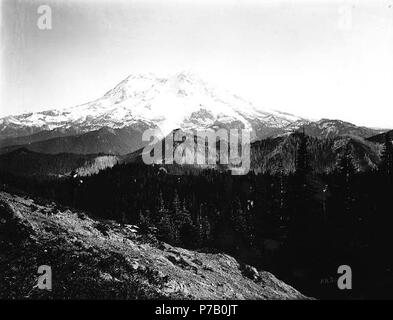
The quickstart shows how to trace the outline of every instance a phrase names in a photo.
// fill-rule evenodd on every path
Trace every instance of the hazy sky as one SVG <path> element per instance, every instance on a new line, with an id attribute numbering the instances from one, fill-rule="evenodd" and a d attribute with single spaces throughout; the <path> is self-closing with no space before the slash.
<path id="1" fill-rule="evenodd" d="M 153 72 L 163 76 L 186 70 L 194 72 L 209 83 L 228 89 L 262 108 L 276 109 L 311 118 L 337 118 L 364 125 L 393 128 L 393 0 L 323 1 L 211 0 L 207 1 L 189 0 L 116 0 L 29 0 L 1 0 L 1 75 L 0 116 L 76 105 L 98 98 L 130 74 Z M 47 3 L 52 9 L 52 30 L 40 30 L 37 26 L 37 7 Z"/>

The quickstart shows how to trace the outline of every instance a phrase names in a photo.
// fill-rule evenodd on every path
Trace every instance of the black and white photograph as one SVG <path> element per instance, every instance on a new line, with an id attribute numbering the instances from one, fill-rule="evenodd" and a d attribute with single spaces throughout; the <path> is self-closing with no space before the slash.
<path id="1" fill-rule="evenodd" d="M 141 300 L 148 305 L 140 319 L 234 318 L 248 307 L 241 303 L 260 300 L 306 300 L 308 304 L 321 300 L 393 300 L 393 0 L 0 0 L 0 300 L 126 300 L 131 306 Z"/>

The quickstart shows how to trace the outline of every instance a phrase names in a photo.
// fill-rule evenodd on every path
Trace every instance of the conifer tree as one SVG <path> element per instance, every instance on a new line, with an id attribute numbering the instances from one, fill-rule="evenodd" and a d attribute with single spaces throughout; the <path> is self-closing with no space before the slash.
<path id="1" fill-rule="evenodd" d="M 337 170 L 344 178 L 345 176 L 345 181 L 348 182 L 350 178 L 356 171 L 356 169 L 354 165 L 353 165 L 351 153 L 349 146 L 347 145 L 344 152 L 339 158 L 337 164 Z"/>
<path id="2" fill-rule="evenodd" d="M 393 149 L 392 138 L 391 140 L 389 133 L 385 134 L 385 139 L 384 148 L 381 159 L 381 166 L 382 172 L 388 176 L 392 176 L 393 174 Z"/>
<path id="3" fill-rule="evenodd" d="M 347 145 L 343 154 L 339 157 L 336 170 L 339 175 L 340 187 L 341 190 L 340 195 L 342 198 L 342 209 L 347 215 L 351 215 L 353 212 L 353 205 L 355 201 L 354 197 L 353 188 L 353 177 L 356 172 L 355 166 L 353 165 L 351 153 L 349 145 Z M 346 216 L 345 219 L 349 219 L 349 216 Z M 351 223 L 350 220 L 347 220 L 347 223 Z"/>
<path id="4" fill-rule="evenodd" d="M 307 137 L 304 132 L 299 134 L 300 142 L 297 149 L 296 158 L 296 168 L 292 188 L 292 202 L 290 206 L 293 208 L 293 215 L 291 219 L 291 237 L 293 241 L 298 242 L 298 241 L 303 242 L 308 236 L 308 228 L 310 212 L 309 208 L 310 206 L 310 199 L 311 193 L 309 189 L 308 178 L 310 169 L 307 145 Z"/>
<path id="5" fill-rule="evenodd" d="M 305 134 L 304 129 L 303 131 L 300 135 L 300 143 L 297 150 L 296 157 L 296 164 L 295 162 L 296 170 L 296 174 L 299 176 L 304 176 L 308 173 L 310 168 L 309 163 L 309 159 L 307 149 L 307 137 Z"/>

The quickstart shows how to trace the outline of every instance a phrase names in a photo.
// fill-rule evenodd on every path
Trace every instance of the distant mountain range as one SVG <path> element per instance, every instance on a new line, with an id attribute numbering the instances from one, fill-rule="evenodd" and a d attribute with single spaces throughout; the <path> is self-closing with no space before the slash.
<path id="1" fill-rule="evenodd" d="M 144 145 L 141 138 L 143 131 L 149 128 L 159 128 L 164 136 L 176 129 L 189 130 L 201 129 L 238 128 L 251 130 L 252 141 L 285 135 L 302 128 L 309 135 L 315 137 L 334 137 L 348 135 L 366 138 L 379 134 L 384 131 L 357 126 L 343 121 L 323 119 L 319 121 L 313 121 L 287 113 L 257 108 L 242 98 L 224 91 L 212 88 L 194 74 L 182 72 L 168 78 L 159 78 L 151 74 L 129 76 L 102 97 L 92 102 L 66 109 L 56 109 L 40 112 L 5 117 L 0 119 L 0 153 L 10 152 L 20 146 L 33 151 L 52 154 L 61 153 L 76 153 L 81 154 L 102 153 L 123 155 L 135 151 Z"/>
<path id="2" fill-rule="evenodd" d="M 119 160 L 117 156 L 99 155 L 95 154 L 87 155 L 67 154 L 63 153 L 54 155 L 33 152 L 24 148 L 21 148 L 0 156 L 0 173 L 5 173 L 20 176 L 54 177 L 60 178 L 59 177 L 75 175 L 76 176 L 84 176 L 97 173 L 101 170 L 115 165 Z"/>
<path id="3" fill-rule="evenodd" d="M 82 176 L 94 174 L 103 169 L 119 164 L 142 162 L 142 156 L 143 148 L 123 156 L 90 154 L 86 155 L 65 153 L 54 154 L 38 153 L 24 148 L 20 148 L 0 155 L 0 172 L 21 175 L 54 176 L 60 177 L 74 174 Z M 359 171 L 365 171 L 376 168 L 380 162 L 380 158 L 383 147 L 379 144 L 357 137 L 342 136 L 330 138 L 322 138 L 308 137 L 309 162 L 313 171 L 321 173 L 326 173 L 334 171 L 341 156 L 349 150 L 354 167 Z M 295 159 L 300 140 L 298 132 L 290 135 L 264 139 L 251 143 L 251 170 L 257 173 L 282 173 L 287 174 L 295 171 Z M 212 168 L 220 170 L 227 170 L 231 166 L 223 165 L 209 165 L 193 165 L 194 168 Z M 177 173 L 186 172 L 190 167 L 185 165 L 184 170 L 175 167 Z M 197 148 L 196 152 L 201 154 L 202 150 Z"/>
<path id="4" fill-rule="evenodd" d="M 368 138 L 382 133 L 386 131 L 386 130 L 368 128 L 363 126 L 357 126 L 351 123 L 338 120 L 323 119 L 313 122 L 309 122 L 300 126 L 300 127 L 304 129 L 306 134 L 313 137 L 326 138 L 332 138 L 342 136 L 350 136 L 355 137 Z"/>
<path id="5" fill-rule="evenodd" d="M 308 137 L 307 145 L 309 161 L 312 171 L 320 173 L 329 173 L 336 169 L 340 158 L 349 151 L 355 169 L 359 171 L 364 171 L 377 168 L 380 161 L 382 146 L 365 140 L 359 137 L 340 136 L 322 139 L 313 137 Z M 265 172 L 276 173 L 281 172 L 285 174 L 295 171 L 295 167 L 296 155 L 300 141 L 300 135 L 295 133 L 287 137 L 272 138 L 254 142 L 251 149 L 251 169 L 257 172 Z"/>
<path id="6" fill-rule="evenodd" d="M 110 155 L 99 168 L 110 166 L 118 162 L 132 162 L 140 156 L 141 151 L 147 142 L 142 142 L 142 134 L 147 129 L 160 129 L 164 137 L 174 130 L 182 130 L 186 132 L 195 132 L 195 130 L 242 129 L 250 129 L 252 142 L 251 151 L 253 170 L 261 172 L 282 170 L 289 172 L 293 170 L 295 149 L 297 144 L 296 131 L 304 131 L 310 138 L 315 171 L 328 171 L 332 169 L 344 145 L 349 145 L 353 153 L 353 159 L 360 170 L 376 166 L 379 160 L 380 148 L 377 143 L 384 143 L 385 131 L 355 125 L 344 121 L 324 119 L 315 121 L 278 111 L 264 110 L 237 96 L 224 91 L 212 88 L 194 74 L 182 72 L 168 78 L 160 78 L 150 74 L 129 76 L 102 97 L 92 102 L 66 109 L 56 109 L 40 112 L 5 117 L 0 119 L 0 161 L 3 171 L 32 173 L 37 170 L 46 174 L 64 175 L 79 168 L 87 162 L 94 162 L 98 154 Z M 38 163 L 37 167 L 25 164 L 27 159 L 32 162 Z"/>
<path id="7" fill-rule="evenodd" d="M 132 127 L 126 127 L 114 129 L 106 127 L 103 127 L 97 130 L 75 135 L 69 135 L 47 139 L 19 145 L 12 144 L 0 148 L 0 154 L 6 153 L 22 147 L 32 151 L 50 154 L 66 153 L 83 154 L 95 154 L 99 153 L 112 154 L 126 154 L 145 145 L 142 140 L 142 136 L 144 129 L 144 124 L 137 124 Z M 11 139 L 7 139 L 8 143 Z"/>
<path id="8" fill-rule="evenodd" d="M 307 145 L 309 161 L 312 171 L 320 173 L 329 173 L 336 169 L 340 158 L 347 152 L 349 152 L 355 169 L 359 171 L 365 171 L 377 168 L 380 162 L 381 153 L 383 148 L 381 144 L 377 144 L 359 137 L 349 136 L 336 136 L 325 138 L 307 136 Z M 291 134 L 283 136 L 269 138 L 252 142 L 250 146 L 250 169 L 256 173 L 282 173 L 287 174 L 295 171 L 295 164 L 297 151 L 300 143 L 300 132 L 296 132 Z M 141 149 L 120 158 L 119 163 L 142 162 L 142 154 L 145 150 Z M 221 170 L 231 169 L 230 165 L 221 165 L 217 163 L 217 165 L 192 165 L 196 168 L 213 168 Z M 203 156 L 202 143 L 194 149 L 195 153 L 194 158 Z M 191 153 L 184 152 L 183 160 L 189 159 Z M 217 142 L 216 147 L 216 160 L 218 157 L 220 146 Z M 164 167 L 166 162 L 165 157 L 160 158 Z M 165 151 L 165 143 L 159 142 Z M 188 170 L 190 166 L 185 166 L 184 173 Z M 179 168 L 175 166 L 176 173 L 179 173 Z M 188 132 L 184 135 L 188 136 L 192 134 Z M 211 146 L 206 145 L 207 151 Z M 171 165 L 166 169 L 171 170 Z M 198 138 L 194 136 L 196 142 Z"/>
<path id="9" fill-rule="evenodd" d="M 379 144 L 385 143 L 386 139 L 386 135 L 391 139 L 389 140 L 393 141 L 393 130 L 386 132 L 367 138 L 367 140 L 376 143 L 381 143 Z"/>

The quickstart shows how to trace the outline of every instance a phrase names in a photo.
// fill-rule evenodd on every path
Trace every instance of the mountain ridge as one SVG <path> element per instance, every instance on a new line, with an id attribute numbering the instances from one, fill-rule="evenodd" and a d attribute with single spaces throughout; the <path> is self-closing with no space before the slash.
<path id="1" fill-rule="evenodd" d="M 91 154 L 85 155 L 61 153 L 53 155 L 53 154 L 38 153 L 22 147 L 5 154 L 0 154 L 0 173 L 7 174 L 11 174 L 15 176 L 36 177 L 54 177 L 59 178 L 72 175 L 83 176 L 89 175 L 97 173 L 101 170 L 112 167 L 119 162 L 119 158 L 113 155 L 97 154 Z"/>

